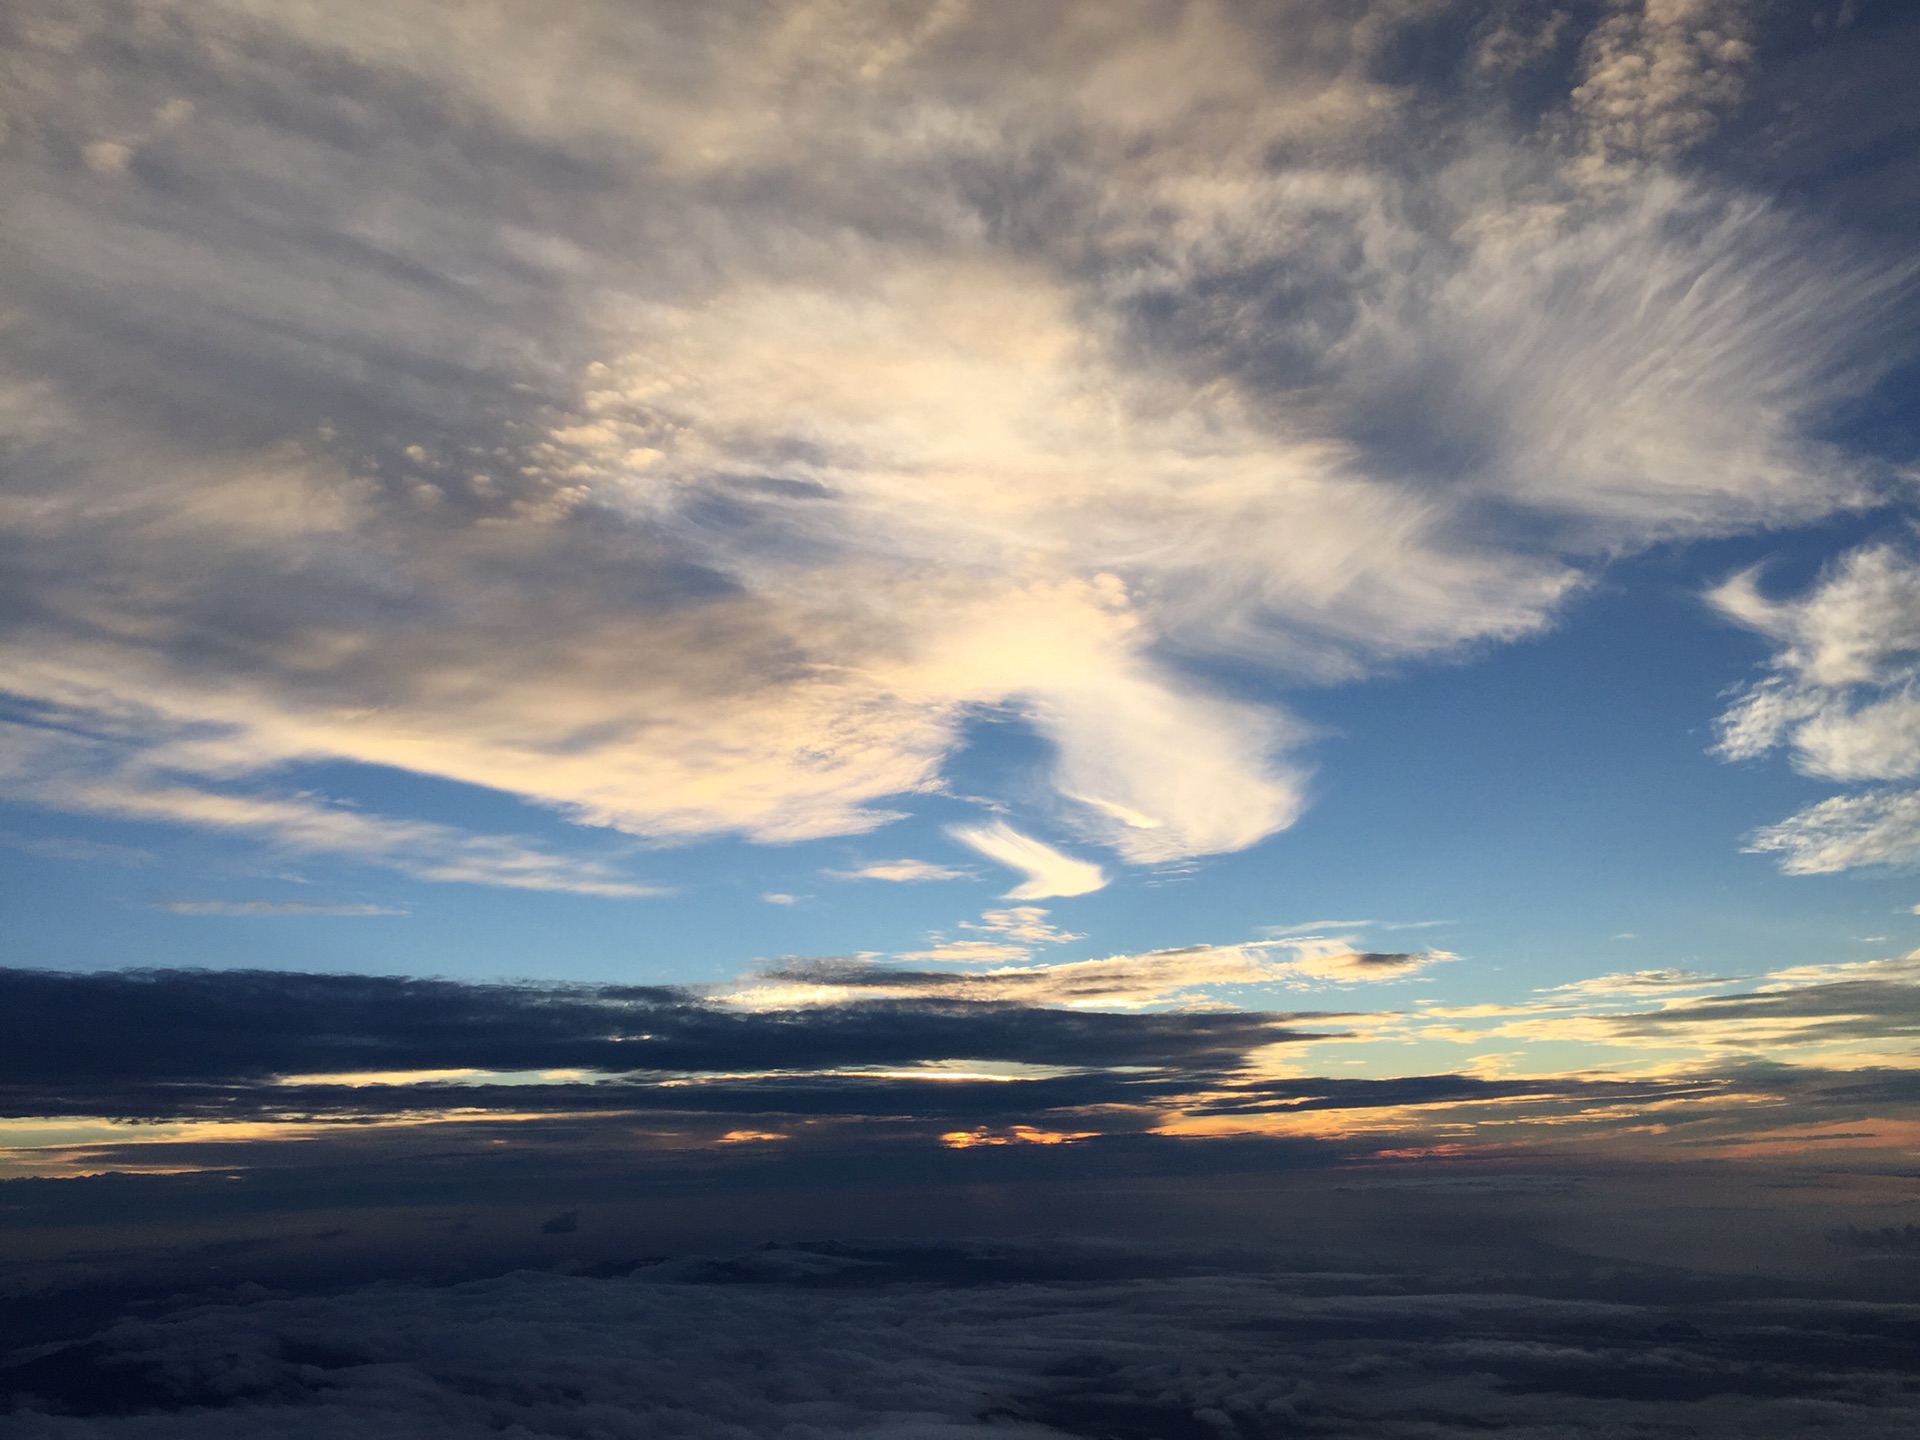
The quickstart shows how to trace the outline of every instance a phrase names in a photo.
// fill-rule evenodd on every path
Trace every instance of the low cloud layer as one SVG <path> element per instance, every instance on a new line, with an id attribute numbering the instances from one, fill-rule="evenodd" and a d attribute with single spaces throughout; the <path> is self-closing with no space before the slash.
<path id="1" fill-rule="evenodd" d="M 447 881 L 636 896 L 645 877 L 505 837 L 434 832 L 301 793 L 289 767 L 347 761 L 495 789 L 590 824 L 662 841 L 731 833 L 776 842 L 872 830 L 943 784 L 969 723 L 1015 719 L 1051 746 L 1050 785 L 1019 830 L 973 827 L 983 853 L 1026 874 L 1013 899 L 1087 893 L 1101 867 L 1046 858 L 1094 845 L 1133 865 L 1242 849 L 1293 823 L 1307 803 L 1301 728 L 1273 699 L 1273 684 L 1330 682 L 1543 630 L 1604 554 L 1817 517 L 1886 493 L 1884 470 L 1820 437 L 1833 408 L 1871 386 L 1906 312 L 1900 263 L 1691 163 L 1769 60 L 1764 22 L 1730 0 L 1618 4 L 1589 19 L 1534 5 L 1066 5 L 1026 11 L 785 5 L 502 7 L 346 4 L 328 9 L 28 0 L 3 22 L 0 421 L 7 449 L 0 566 L 0 782 L 13 799 L 93 814 L 219 828 Z"/>
<path id="2" fill-rule="evenodd" d="M 26 1408 L 8 1422 L 27 1437 L 452 1436 L 491 1431 L 704 1437 L 815 1431 L 947 1438 L 989 1432 L 1014 1438 L 1113 1433 L 1447 1437 L 1504 1433 L 1569 1438 L 1659 1432 L 1731 1439 L 1807 1426 L 1866 1440 L 1908 1435 L 1920 1417 L 1906 1379 L 1914 1306 L 1769 1294 L 1727 1299 L 1685 1271 L 1611 1266 L 1611 1285 L 1584 1256 L 1561 1257 L 1549 1294 L 1521 1248 L 1443 1265 L 1339 1254 L 1311 1266 L 1246 1255 L 1234 1266 L 1166 1246 L 785 1244 L 738 1256 L 631 1262 L 602 1277 L 524 1272 L 461 1286 L 389 1285 L 314 1296 L 269 1294 L 120 1323 L 0 1373 Z"/>
<path id="3" fill-rule="evenodd" d="M 1894 1152 L 1920 1139 L 1915 1061 L 1920 1058 L 1920 959 L 1801 966 L 1741 980 L 1661 971 L 1599 977 L 1513 1005 L 1446 1006 L 1389 983 L 1451 957 L 1237 947 L 1194 947 L 1092 961 L 911 967 L 864 962 L 791 962 L 712 989 L 507 985 L 261 972 L 125 972 L 85 975 L 0 970 L 0 1167 L 17 1174 L 253 1164 L 280 1140 L 311 1156 L 414 1153 L 422 1124 L 437 1127 L 439 1150 L 476 1152 L 511 1136 L 564 1155 L 612 1156 L 784 1141 L 796 1146 L 1105 1143 L 1133 1138 L 1261 1140 L 1371 1153 L 1426 1146 L 1591 1146 L 1684 1153 L 1797 1150 L 1829 1143 Z M 1320 1004 L 1286 1012 L 1232 1008 L 1232 1000 L 1273 1002 L 1293 991 Z M 1030 913 L 1007 913 L 1002 932 L 1045 924 Z"/>
<path id="4" fill-rule="evenodd" d="M 453 1069 L 541 1072 L 750 1074 L 917 1065 L 959 1059 L 1073 1067 L 1158 1066 L 1181 1078 L 1238 1065 L 1253 1048 L 1284 1042 L 1294 1033 L 1287 1017 L 1239 1012 L 1131 1014 L 1076 1011 L 1043 1003 L 1072 989 L 1057 981 L 1050 996 L 1007 984 L 941 989 L 935 981 L 969 979 L 860 967 L 871 983 L 845 987 L 837 1005 L 803 1007 L 715 1003 L 692 991 L 666 987 L 469 985 L 445 981 L 260 972 L 120 972 L 92 975 L 0 970 L 6 1043 L 0 1049 L 0 1079 L 24 1092 L 72 1083 L 119 1080 L 260 1083 L 283 1075 L 431 1072 Z M 814 966 L 793 974 L 827 985 L 844 972 Z"/>

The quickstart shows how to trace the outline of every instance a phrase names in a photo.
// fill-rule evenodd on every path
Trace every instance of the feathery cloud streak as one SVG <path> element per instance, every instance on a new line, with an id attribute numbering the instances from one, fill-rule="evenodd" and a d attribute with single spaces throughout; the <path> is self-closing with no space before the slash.
<path id="1" fill-rule="evenodd" d="M 998 821 L 985 825 L 953 827 L 949 832 L 955 839 L 993 860 L 1029 877 L 1004 895 L 1008 900 L 1032 900 L 1080 895 L 1097 891 L 1106 884 L 1106 876 L 1099 866 L 1076 859 L 1003 823 Z"/>

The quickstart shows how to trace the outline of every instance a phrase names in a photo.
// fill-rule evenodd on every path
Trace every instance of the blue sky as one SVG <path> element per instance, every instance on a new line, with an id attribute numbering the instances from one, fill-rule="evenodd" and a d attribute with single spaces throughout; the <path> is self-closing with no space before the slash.
<path id="1" fill-rule="evenodd" d="M 1915 411 L 1912 103 L 1863 78 L 1914 54 L 1915 25 L 1898 5 L 1333 6 L 1302 0 L 1276 16 L 1233 4 L 1048 9 L 590 6 L 552 25 L 507 6 L 482 24 L 425 3 L 324 24 L 294 9 L 35 10 L 15 28 L 6 115 L 5 602 L 0 618 L 0 937 L 11 965 L 75 970 L 191 966 L 722 986 L 800 960 L 981 975 L 1189 952 L 1086 1003 L 1126 1006 L 1524 1006 L 1541 990 L 1637 971 L 1749 980 L 1808 966 L 1895 963 L 1919 946 L 1920 548 L 1912 539 Z"/>
<path id="2" fill-rule="evenodd" d="M 1156 867 L 1111 866 L 1113 882 L 1098 893 L 1043 902 L 1061 926 L 1084 937 L 1046 950 L 1059 960 L 1251 938 L 1332 918 L 1380 949 L 1448 948 L 1463 959 L 1421 978 L 1434 994 L 1487 999 L 1618 969 L 1682 967 L 1735 976 L 1816 957 L 1837 961 L 1920 945 L 1912 876 L 1892 870 L 1792 876 L 1742 844 L 1751 833 L 1831 791 L 1774 759 L 1731 764 L 1708 753 L 1724 695 L 1766 660 L 1766 645 L 1711 613 L 1701 592 L 1733 569 L 1766 557 L 1786 576 L 1807 552 L 1887 528 L 1882 513 L 1815 533 L 1667 549 L 1607 568 L 1549 633 L 1445 663 L 1408 665 L 1382 678 L 1283 695 L 1310 726 L 1311 806 L 1294 826 L 1239 853 Z M 945 833 L 981 815 L 969 795 L 1044 796 L 1047 748 L 1016 715 L 976 719 L 948 768 L 955 795 L 915 799 L 907 817 L 864 834 L 773 846 L 726 840 L 658 847 L 574 827 L 508 796 L 389 770 L 341 765 L 294 768 L 279 785 L 463 829 L 519 835 L 559 853 L 612 856 L 622 875 L 665 893 L 628 899 L 425 882 L 323 855 L 283 853 L 217 833 L 12 806 L 7 814 L 9 934 L 18 956 L 63 968 L 203 964 L 651 982 L 722 981 L 769 958 L 920 951 L 996 907 L 1018 878 Z M 954 878 L 907 883 L 841 877 L 900 858 L 958 871 Z M 312 908 L 312 912 L 192 913 L 196 905 Z M 1035 830 L 1080 855 L 1101 855 L 1039 825 Z"/>

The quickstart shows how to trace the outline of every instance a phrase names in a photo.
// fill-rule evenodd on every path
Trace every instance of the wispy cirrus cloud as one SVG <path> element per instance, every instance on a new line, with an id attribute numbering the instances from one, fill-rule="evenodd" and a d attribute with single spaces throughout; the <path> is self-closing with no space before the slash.
<path id="1" fill-rule="evenodd" d="M 42 858 L 114 865 L 121 868 L 137 868 L 154 865 L 160 859 L 154 852 L 139 847 L 60 836 L 34 836 L 8 833 L 0 835 L 0 845 Z"/>
<path id="2" fill-rule="evenodd" d="M 1082 935 L 1065 932 L 1051 922 L 1049 910 L 1035 906 L 1018 906 L 1010 908 L 984 911 L 977 921 L 961 922 L 961 928 L 1002 935 L 1018 941 L 1039 944 L 1059 944 L 1086 938 Z"/>
<path id="3" fill-rule="evenodd" d="M 1628 999 L 1666 994 L 1693 992 L 1736 984 L 1744 977 L 1722 977 L 1689 970 L 1667 968 L 1608 974 L 1550 988 L 1545 994 L 1602 999 Z"/>
<path id="4" fill-rule="evenodd" d="M 731 833 L 774 842 L 871 831 L 941 784 L 970 720 L 988 709 L 1029 726 L 1051 746 L 1052 823 L 1134 865 L 1243 849 L 1294 823 L 1308 802 L 1303 728 L 1273 697 L 1272 682 L 1325 683 L 1541 631 L 1585 581 L 1590 556 L 1818 516 L 1880 493 L 1882 471 L 1820 438 L 1824 416 L 1872 383 L 1879 339 L 1904 316 L 1901 266 L 1678 162 L 1736 99 L 1749 58 L 1740 7 L 1704 1 L 1612 7 L 1594 22 L 1522 16 L 1462 74 L 1388 79 L 1411 11 L 1078 5 L 1006 12 L 582 4 L 560 25 L 510 8 L 475 26 L 459 6 L 344 3 L 329 12 L 164 5 L 139 22 L 109 3 L 29 4 L 8 34 L 0 426 L 15 458 L 0 507 L 6 693 L 118 732 L 146 767 L 206 788 L 316 760 L 395 768 L 511 794 L 582 822 L 667 841 Z M 1095 879 L 998 835 L 996 859 L 1028 874 L 1014 899 L 1089 892 Z M 425 868 L 541 879 L 540 867 L 471 851 Z M 1571 73 L 1520 73 L 1564 43 L 1581 56 Z M 179 823 L 223 824 L 207 806 L 176 808 Z"/>
<path id="5" fill-rule="evenodd" d="M 1782 855 L 1781 868 L 1789 874 L 1830 874 L 1861 866 L 1909 866 L 1920 859 L 1920 792 L 1883 790 L 1832 797 L 1753 833 L 1748 839 L 1749 851 Z"/>
<path id="6" fill-rule="evenodd" d="M 560 855 L 517 837 L 481 834 L 439 823 L 369 814 L 305 793 L 281 794 L 212 789 L 181 775 L 155 771 L 124 747 L 51 729 L 0 723 L 0 780 L 15 796 L 58 809 L 121 819 L 186 825 L 253 836 L 285 851 L 333 856 L 386 867 L 421 880 L 633 899 L 667 892 L 628 879 L 608 860 Z"/>
<path id="7" fill-rule="evenodd" d="M 987 938 L 952 938 L 936 932 L 930 948 L 900 953 L 894 958 L 909 963 L 1003 964 L 1031 959 L 1034 946 L 1063 944 L 1087 937 L 1062 930 L 1051 922 L 1048 911 L 1038 906 L 1020 906 L 1007 909 L 985 911 L 977 921 L 963 921 L 959 928 Z"/>

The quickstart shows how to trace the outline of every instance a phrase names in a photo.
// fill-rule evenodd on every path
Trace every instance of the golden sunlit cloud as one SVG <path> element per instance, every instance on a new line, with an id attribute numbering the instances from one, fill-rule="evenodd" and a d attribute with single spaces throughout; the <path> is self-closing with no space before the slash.
<path id="1" fill-rule="evenodd" d="M 996 862 L 1026 874 L 1028 878 L 1004 896 L 1012 901 L 1083 895 L 1103 888 L 1108 880 L 1099 866 L 1070 857 L 1049 845 L 1018 832 L 1004 822 L 995 822 L 984 825 L 951 827 L 950 835 Z"/>

